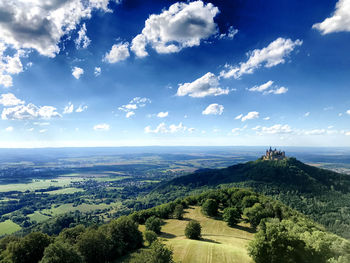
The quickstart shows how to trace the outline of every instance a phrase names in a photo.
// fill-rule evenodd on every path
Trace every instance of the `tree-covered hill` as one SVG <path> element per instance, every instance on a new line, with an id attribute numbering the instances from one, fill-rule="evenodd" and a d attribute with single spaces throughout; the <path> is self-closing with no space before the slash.
<path id="1" fill-rule="evenodd" d="M 236 165 L 221 169 L 210 169 L 200 170 L 194 173 L 176 178 L 161 185 L 159 185 L 155 192 L 159 193 L 160 195 L 170 193 L 176 189 L 180 189 L 184 192 L 196 189 L 221 187 L 225 185 L 244 187 L 249 187 L 261 193 L 272 196 L 277 199 L 307 215 L 319 223 L 323 224 L 329 230 L 346 238 L 350 239 L 350 176 L 311 166 L 303 163 L 294 158 L 287 158 L 282 160 L 266 161 L 259 159 L 258 160 Z"/>
<path id="2" fill-rule="evenodd" d="M 259 159 L 255 161 L 235 165 L 222 169 L 210 169 L 200 170 L 192 174 L 176 178 L 160 186 L 159 189 L 164 189 L 164 187 L 178 185 L 195 187 L 208 186 L 214 186 L 222 184 L 251 181 L 249 182 L 256 182 L 269 183 L 290 190 L 295 190 L 306 193 L 311 192 L 313 193 L 331 190 L 339 191 L 345 193 L 350 192 L 350 176 L 341 174 L 331 171 L 307 165 L 294 158 L 287 158 L 282 160 L 266 161 Z"/>

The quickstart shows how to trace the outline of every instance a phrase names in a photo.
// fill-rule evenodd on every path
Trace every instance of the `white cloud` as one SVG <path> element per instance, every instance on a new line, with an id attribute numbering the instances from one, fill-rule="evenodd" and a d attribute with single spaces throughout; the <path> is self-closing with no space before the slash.
<path id="1" fill-rule="evenodd" d="M 135 116 L 135 112 L 131 111 L 130 111 L 126 113 L 126 118 L 129 118 L 133 116 L 134 114 Z"/>
<path id="2" fill-rule="evenodd" d="M 74 106 L 70 101 L 69 104 L 66 106 L 65 107 L 63 113 L 64 114 L 71 114 L 74 110 Z"/>
<path id="3" fill-rule="evenodd" d="M 28 119 L 49 119 L 58 117 L 62 116 L 57 112 L 55 107 L 49 106 L 44 106 L 38 107 L 31 103 L 27 105 L 19 105 L 14 107 L 8 108 L 4 108 L 2 112 L 1 118 L 4 120 L 10 119 L 15 120 L 15 119 L 19 120 Z"/>
<path id="4" fill-rule="evenodd" d="M 159 112 L 157 115 L 157 117 L 162 118 L 164 118 L 168 116 L 168 112 Z"/>
<path id="5" fill-rule="evenodd" d="M 203 76 L 190 83 L 179 84 L 179 87 L 177 91 L 177 96 L 184 96 L 188 95 L 192 97 L 195 97 L 200 98 L 198 97 L 212 96 L 225 95 L 229 93 L 229 89 L 223 89 L 219 87 L 219 80 L 213 73 L 209 72 Z"/>
<path id="6" fill-rule="evenodd" d="M 47 129 L 43 129 L 39 130 L 39 133 L 44 133 L 48 131 Z"/>
<path id="7" fill-rule="evenodd" d="M 94 130 L 97 131 L 108 131 L 110 129 L 110 125 L 105 123 L 101 123 L 103 124 L 98 124 L 93 127 Z"/>
<path id="8" fill-rule="evenodd" d="M 16 0 L 0 1 L 1 18 L 0 23 L 0 41 L 16 49 L 33 49 L 37 51 L 42 55 L 46 56 L 53 57 L 60 51 L 58 44 L 63 36 L 75 29 L 82 19 L 89 19 L 93 10 L 98 9 L 106 12 L 109 11 L 108 6 L 108 0 L 89 0 L 85 1 L 77 0 L 54 0 L 38 1 Z"/>
<path id="9" fill-rule="evenodd" d="M 242 118 L 243 116 L 243 114 L 239 114 L 239 115 L 235 117 L 235 120 L 238 120 Z"/>
<path id="10" fill-rule="evenodd" d="M 7 88 L 13 86 L 13 80 L 11 75 L 16 74 L 18 74 L 23 71 L 23 66 L 21 62 L 20 57 L 24 56 L 25 54 L 26 53 L 21 50 L 16 51 L 12 56 L 8 55 L 5 55 L 4 53 L 7 47 L 0 41 L 0 85 L 2 85 Z M 0 23 L 0 28 L 1 26 L 1 21 Z M 1 33 L 1 28 L 0 31 Z"/>
<path id="11" fill-rule="evenodd" d="M 325 19 L 323 22 L 314 24 L 312 28 L 319 30 L 323 35 L 335 32 L 339 32 L 343 31 L 348 32 L 350 31 L 350 0 L 339 0 L 336 5 L 335 10 L 331 17 Z"/>
<path id="12" fill-rule="evenodd" d="M 328 132 L 324 129 L 312 129 L 314 130 L 310 130 L 304 131 L 305 136 L 306 135 L 322 135 L 327 133 Z"/>
<path id="13" fill-rule="evenodd" d="M 270 120 L 270 117 L 266 117 L 264 118 L 262 119 L 264 120 Z"/>
<path id="14" fill-rule="evenodd" d="M 130 56 L 129 49 L 129 43 L 127 42 L 123 43 L 114 44 L 109 52 L 105 54 L 105 56 L 103 60 L 109 63 L 116 63 L 120 61 L 122 61 L 126 59 Z"/>
<path id="15" fill-rule="evenodd" d="M 11 126 L 8 127 L 4 130 L 7 132 L 11 132 L 15 129 Z"/>
<path id="16" fill-rule="evenodd" d="M 220 115 L 222 114 L 224 110 L 224 106 L 222 105 L 221 105 L 214 103 L 215 104 L 211 104 L 201 113 L 204 115 Z"/>
<path id="17" fill-rule="evenodd" d="M 289 134 L 293 132 L 293 131 L 289 125 L 285 124 L 286 125 L 279 124 L 275 124 L 275 125 L 268 127 L 264 127 L 258 126 L 253 129 L 258 130 L 258 133 L 265 134 Z"/>
<path id="18" fill-rule="evenodd" d="M 99 67 L 95 67 L 94 72 L 94 74 L 96 77 L 100 75 L 101 73 L 101 68 Z"/>
<path id="19" fill-rule="evenodd" d="M 82 75 L 84 74 L 84 70 L 83 69 L 78 67 L 74 67 L 72 70 L 72 75 L 77 79 L 79 79 L 81 76 Z"/>
<path id="20" fill-rule="evenodd" d="M 80 113 L 86 110 L 87 110 L 88 106 L 86 105 L 79 105 L 79 106 L 75 111 L 75 112 Z"/>
<path id="21" fill-rule="evenodd" d="M 48 122 L 35 122 L 32 124 L 39 126 L 48 126 L 51 124 Z"/>
<path id="22" fill-rule="evenodd" d="M 86 34 L 87 30 L 86 28 L 86 24 L 84 23 L 81 28 L 78 32 L 78 37 L 75 41 L 76 47 L 78 49 L 82 48 L 84 49 L 88 47 L 90 45 L 91 41 L 87 36 Z"/>
<path id="23" fill-rule="evenodd" d="M 273 86 L 273 84 L 274 82 L 270 80 L 270 81 L 267 82 L 261 85 L 250 88 L 247 90 L 254 92 L 261 92 L 265 95 L 270 94 L 276 94 L 276 95 L 285 93 L 289 90 L 287 88 L 283 87 Z"/>
<path id="24" fill-rule="evenodd" d="M 183 48 L 196 46 L 200 45 L 201 40 L 206 39 L 217 33 L 217 26 L 213 18 L 219 13 L 219 9 L 210 3 L 204 4 L 201 0 L 187 3 L 179 2 L 170 6 L 168 10 L 164 10 L 160 15 L 152 14 L 145 22 L 145 26 L 142 31 L 142 33 L 136 36 L 132 41 L 131 50 L 139 57 L 147 56 L 146 46 L 149 45 L 159 53 L 171 53 L 178 52 Z"/>
<path id="25" fill-rule="evenodd" d="M 234 77 L 236 79 L 240 78 L 243 74 L 252 74 L 254 71 L 262 66 L 269 68 L 281 64 L 285 63 L 285 58 L 298 46 L 302 45 L 302 41 L 298 39 L 295 41 L 290 40 L 292 39 L 278 38 L 272 42 L 266 47 L 262 49 L 256 49 L 246 54 L 249 56 L 247 61 L 242 63 L 238 66 L 232 66 L 228 65 L 228 70 L 223 70 L 220 74 L 221 77 L 228 78 Z"/>
<path id="26" fill-rule="evenodd" d="M 243 126 L 245 127 L 238 128 L 234 128 L 231 130 L 231 134 L 232 133 L 235 135 L 239 135 L 240 133 L 240 132 L 244 131 L 247 127 L 247 125 Z"/>
<path id="27" fill-rule="evenodd" d="M 175 133 L 189 131 L 187 132 L 191 133 L 196 129 L 192 128 L 188 128 L 181 123 L 183 122 L 181 122 L 177 125 L 173 124 L 169 125 L 169 127 L 163 122 L 162 122 L 154 129 L 151 128 L 151 126 L 148 126 L 144 128 L 144 132 L 147 133 L 163 133 L 161 134 L 170 133 Z"/>
<path id="28" fill-rule="evenodd" d="M 226 34 L 221 34 L 218 36 L 220 40 L 221 39 L 233 39 L 234 37 L 238 32 L 239 31 L 232 26 L 230 26 Z"/>
<path id="29" fill-rule="evenodd" d="M 25 102 L 19 99 L 13 94 L 12 93 L 8 93 L 6 94 L 1 94 L 0 103 L 2 105 L 7 107 L 10 106 L 15 106 L 20 104 L 24 104 Z"/>
<path id="30" fill-rule="evenodd" d="M 259 118 L 259 112 L 253 111 L 251 112 L 250 112 L 246 115 L 241 118 L 242 123 L 243 122 L 247 120 L 255 119 Z"/>
<path id="31" fill-rule="evenodd" d="M 143 97 L 135 97 L 128 103 L 130 104 L 123 105 L 118 108 L 120 110 L 126 112 L 126 118 L 128 118 L 134 115 L 135 115 L 135 110 L 138 110 L 136 109 L 144 107 L 147 105 L 145 104 L 151 103 L 151 100 L 147 98 Z"/>
<path id="32" fill-rule="evenodd" d="M 304 117 L 308 117 L 310 114 L 310 112 L 306 112 L 304 115 Z"/>
<path id="33" fill-rule="evenodd" d="M 350 110 L 348 110 L 347 109 L 346 114 L 350 115 Z"/>

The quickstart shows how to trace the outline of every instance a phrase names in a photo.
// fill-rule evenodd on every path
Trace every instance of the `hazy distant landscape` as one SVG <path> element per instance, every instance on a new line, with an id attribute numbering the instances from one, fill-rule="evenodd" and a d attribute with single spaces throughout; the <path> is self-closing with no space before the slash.
<path id="1" fill-rule="evenodd" d="M 236 164 L 254 160 L 264 154 L 265 147 L 145 147 L 131 148 L 95 148 L 47 149 L 12 149 L 0 150 L 0 209 L 1 215 L 0 234 L 6 234 L 30 227 L 55 216 L 69 212 L 79 211 L 91 215 L 98 221 L 105 221 L 115 216 L 130 213 L 134 208 L 134 202 L 130 205 L 128 200 L 137 198 L 150 192 L 161 182 L 202 169 L 222 168 Z M 286 148 L 287 154 L 312 165 L 348 174 L 350 170 L 350 148 Z"/>

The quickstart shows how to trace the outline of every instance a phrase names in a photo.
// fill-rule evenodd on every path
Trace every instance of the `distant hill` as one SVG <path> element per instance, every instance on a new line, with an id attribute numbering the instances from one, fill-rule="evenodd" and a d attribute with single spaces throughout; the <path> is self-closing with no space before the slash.
<path id="1" fill-rule="evenodd" d="M 210 169 L 200 170 L 194 173 L 176 178 L 158 187 L 158 189 L 163 189 L 168 186 L 172 186 L 176 185 L 183 186 L 199 187 L 204 186 L 216 186 L 222 184 L 245 182 L 255 182 L 268 183 L 289 190 L 296 190 L 300 192 L 321 192 L 331 190 L 343 192 L 350 192 L 350 176 L 319 168 L 307 165 L 294 158 L 286 158 L 282 160 L 275 160 L 271 161 L 258 159 L 258 160 L 236 165 L 221 169 Z"/>
<path id="2" fill-rule="evenodd" d="M 350 176 L 311 166 L 303 163 L 294 158 L 286 158 L 282 160 L 258 160 L 236 165 L 221 169 L 207 169 L 199 170 L 191 174 L 179 177 L 159 185 L 155 191 L 161 194 L 168 194 L 181 188 L 182 193 L 192 191 L 196 189 L 206 189 L 227 186 L 249 187 L 263 194 L 272 196 L 277 199 L 307 215 L 319 223 L 323 224 L 329 230 L 350 240 Z"/>

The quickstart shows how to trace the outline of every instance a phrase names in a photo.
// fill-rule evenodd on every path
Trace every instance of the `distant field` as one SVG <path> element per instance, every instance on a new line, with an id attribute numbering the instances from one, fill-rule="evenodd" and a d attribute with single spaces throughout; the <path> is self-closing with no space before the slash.
<path id="1" fill-rule="evenodd" d="M 201 263 L 205 262 L 210 263 L 251 263 L 254 261 L 247 255 L 247 244 L 252 240 L 254 235 L 252 231 L 247 225 L 242 223 L 238 226 L 234 228 L 228 227 L 224 221 L 216 220 L 203 216 L 199 207 L 196 207 L 191 209 L 187 209 L 184 220 L 177 220 L 173 219 L 165 220 L 166 224 L 162 228 L 162 234 L 160 235 L 166 244 L 173 249 L 175 262 L 190 263 Z M 194 219 L 200 222 L 202 229 L 202 240 L 189 240 L 184 235 L 184 231 L 189 219 Z M 140 226 L 140 230 L 144 230 L 144 226 Z"/>
<path id="2" fill-rule="evenodd" d="M 28 216 L 31 220 L 32 221 L 36 221 L 38 223 L 42 222 L 50 218 L 49 216 L 41 214 L 40 212 L 36 211 L 32 214 L 28 215 Z"/>
<path id="3" fill-rule="evenodd" d="M 117 202 L 116 203 L 106 204 L 105 203 L 99 204 L 83 204 L 76 206 L 72 206 L 74 205 L 70 203 L 61 205 L 57 207 L 53 207 L 50 209 L 45 209 L 41 211 L 44 215 L 45 214 L 53 216 L 69 212 L 73 212 L 77 210 L 81 212 L 88 212 L 93 211 L 99 209 L 103 210 L 104 209 L 109 208 L 120 205 L 120 204 L 121 203 Z"/>
<path id="4" fill-rule="evenodd" d="M 78 192 L 84 192 L 84 190 L 80 188 L 73 188 L 67 187 L 69 188 L 65 188 L 57 190 L 46 192 L 49 194 L 70 194 Z"/>
<path id="5" fill-rule="evenodd" d="M 15 232 L 21 229 L 21 227 L 12 221 L 11 220 L 7 220 L 5 221 L 0 223 L 0 236 L 7 234 L 10 234 Z"/>
<path id="6" fill-rule="evenodd" d="M 33 179 L 31 183 L 15 184 L 0 184 L 0 192 L 19 191 L 24 192 L 28 190 L 33 191 L 41 189 L 46 189 L 52 186 L 55 187 L 67 187 L 73 182 L 81 181 L 83 179 L 75 178 L 76 179 L 68 178 L 57 178 L 53 179 L 47 179 L 43 180 L 39 179 Z"/>

